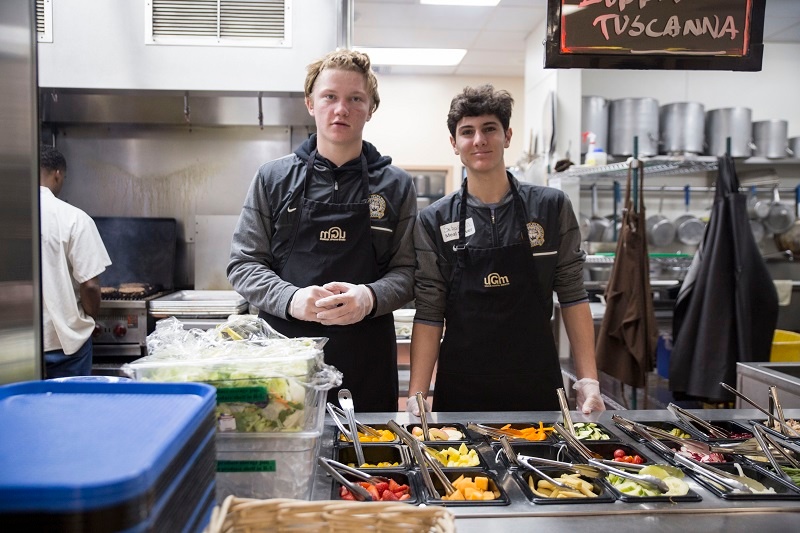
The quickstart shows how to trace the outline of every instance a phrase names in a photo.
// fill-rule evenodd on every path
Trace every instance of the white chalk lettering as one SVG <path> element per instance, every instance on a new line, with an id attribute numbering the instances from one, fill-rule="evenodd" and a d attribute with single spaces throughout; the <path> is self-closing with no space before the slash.
<path id="1" fill-rule="evenodd" d="M 727 16 L 723 22 L 718 16 L 708 17 L 701 19 L 688 19 L 682 22 L 677 15 L 670 16 L 662 29 L 658 30 L 659 19 L 652 19 L 645 24 L 637 14 L 632 22 L 627 15 L 605 14 L 595 18 L 592 26 L 599 26 L 606 41 L 612 40 L 609 31 L 609 20 L 613 21 L 613 30 L 616 36 L 626 34 L 632 37 L 637 37 L 643 34 L 653 38 L 665 36 L 676 37 L 683 35 L 691 34 L 695 36 L 708 35 L 715 39 L 722 39 L 729 35 L 731 40 L 734 40 L 740 31 L 736 27 L 734 16 Z"/>
<path id="2" fill-rule="evenodd" d="M 645 25 L 639 21 L 640 16 L 638 14 L 631 24 L 631 29 L 628 33 L 630 36 L 637 37 L 643 33 L 645 29 Z"/>

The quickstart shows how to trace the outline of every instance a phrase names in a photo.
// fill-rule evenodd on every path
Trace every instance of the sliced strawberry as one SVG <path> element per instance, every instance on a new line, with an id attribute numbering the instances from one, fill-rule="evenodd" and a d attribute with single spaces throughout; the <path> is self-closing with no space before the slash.
<path id="1" fill-rule="evenodd" d="M 393 492 L 397 492 L 399 485 L 394 479 L 390 479 L 388 485 L 389 490 Z"/>
<path id="2" fill-rule="evenodd" d="M 365 488 L 367 488 L 367 490 L 372 497 L 374 501 L 380 500 L 380 495 L 375 486 L 371 485 Z"/>
<path id="3" fill-rule="evenodd" d="M 409 486 L 405 484 L 401 485 L 399 485 L 394 489 L 389 489 L 393 492 L 403 491 L 407 492 L 409 490 Z"/>
<path id="4" fill-rule="evenodd" d="M 340 497 L 344 497 L 346 494 L 350 494 L 349 493 L 348 489 L 344 486 L 341 486 L 339 492 Z"/>
<path id="5" fill-rule="evenodd" d="M 388 489 L 389 489 L 389 484 L 385 482 L 379 482 L 375 484 L 375 486 L 379 493 L 382 493 Z"/>
<path id="6" fill-rule="evenodd" d="M 342 495 L 342 499 L 347 500 L 355 500 L 355 498 L 353 494 L 348 491 L 346 491 L 345 494 Z"/>
<path id="7" fill-rule="evenodd" d="M 400 499 L 399 498 L 396 494 L 389 490 L 387 490 L 383 492 L 381 496 L 381 500 L 386 501 L 397 501 Z"/>
<path id="8" fill-rule="evenodd" d="M 411 499 L 410 494 L 406 493 L 407 494 L 404 494 L 398 498 L 401 501 Z"/>

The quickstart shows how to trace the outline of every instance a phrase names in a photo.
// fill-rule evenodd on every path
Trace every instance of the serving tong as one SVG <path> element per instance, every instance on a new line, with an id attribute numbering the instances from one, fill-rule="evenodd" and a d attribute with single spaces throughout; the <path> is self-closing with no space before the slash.
<path id="1" fill-rule="evenodd" d="M 503 435 L 499 440 L 504 452 L 508 459 L 510 464 L 515 464 L 531 471 L 535 473 L 543 479 L 560 488 L 568 490 L 572 488 L 562 482 L 551 477 L 539 469 L 535 467 L 526 461 L 519 460 L 507 438 Z"/>
<path id="2" fill-rule="evenodd" d="M 706 463 L 702 463 L 691 458 L 675 452 L 657 439 L 642 425 L 637 423 L 633 423 L 633 430 L 650 443 L 674 463 L 681 465 L 710 480 L 726 488 L 731 491 L 738 491 L 746 493 L 753 493 L 752 489 L 741 481 L 740 482 L 739 477 L 714 467 Z"/>
<path id="3" fill-rule="evenodd" d="M 561 387 L 556 390 L 559 402 L 563 420 L 563 424 L 565 428 L 567 428 L 571 435 L 576 436 L 574 425 L 572 420 L 566 395 L 565 390 Z"/>
<path id="4" fill-rule="evenodd" d="M 389 420 L 387 424 L 391 430 L 395 432 L 411 450 L 413 457 L 420 467 L 420 471 L 426 488 L 434 499 L 441 499 L 440 493 L 436 490 L 429 472 L 428 467 L 432 470 L 443 486 L 448 497 L 457 491 L 442 470 L 437 460 L 432 456 L 428 447 L 417 439 L 393 420 Z"/>
<path id="5" fill-rule="evenodd" d="M 340 471 L 344 471 L 368 482 L 374 484 L 379 481 L 376 477 L 367 474 L 331 459 L 322 457 L 318 457 L 317 463 L 322 467 L 335 479 L 353 493 L 356 498 L 361 501 L 373 501 L 372 497 L 366 489 L 360 485 L 352 482 L 343 476 Z"/>
<path id="6" fill-rule="evenodd" d="M 588 462 L 594 459 L 603 459 L 602 455 L 593 452 L 589 449 L 571 432 L 561 424 L 555 423 L 553 426 L 555 431 L 564 439 L 568 447 L 580 455 L 582 459 Z"/>
<path id="7" fill-rule="evenodd" d="M 720 386 L 756 408 L 767 416 L 770 424 L 777 422 L 781 429 L 781 433 L 787 436 L 796 437 L 800 437 L 800 434 L 789 426 L 784 419 L 776 417 L 773 413 L 759 405 L 750 398 L 731 386 L 723 382 L 720 382 Z M 775 392 L 773 397 L 777 398 L 777 392 Z M 770 397 L 772 398 L 773 394 L 770 389 Z"/>
<path id="8" fill-rule="evenodd" d="M 729 439 L 731 438 L 731 433 L 723 428 L 715 425 L 687 411 L 673 403 L 669 403 L 667 409 L 679 420 L 692 427 L 692 422 L 709 432 L 709 435 L 716 438 Z"/>
<path id="9" fill-rule="evenodd" d="M 468 423 L 467 428 L 480 434 L 494 438 L 499 440 L 504 437 L 513 440 L 527 440 L 522 437 L 513 434 L 505 430 L 476 423 Z"/>
<path id="10" fill-rule="evenodd" d="M 420 418 L 423 434 L 424 441 L 431 441 L 429 429 L 427 421 L 427 417 L 425 401 L 422 392 L 419 391 L 415 394 L 420 414 L 419 418 Z"/>
<path id="11" fill-rule="evenodd" d="M 800 436 L 796 431 L 786 424 L 782 407 L 778 399 L 777 391 L 777 387 L 773 385 L 769 387 L 770 411 L 774 407 L 777 419 L 780 423 L 781 433 L 785 436 L 789 436 L 789 431 L 794 436 Z"/>
<path id="12" fill-rule="evenodd" d="M 769 448 L 770 444 L 793 468 L 800 468 L 800 464 L 780 445 L 758 424 L 754 424 L 753 431 L 754 436 L 758 442 L 776 474 L 784 480 L 794 485 L 794 481 L 781 467 L 777 460 Z"/>
<path id="13" fill-rule="evenodd" d="M 349 437 L 353 443 L 357 459 L 359 465 L 365 464 L 365 461 L 361 444 L 357 434 L 357 426 L 354 413 L 354 407 L 351 392 L 347 389 L 340 389 L 338 396 L 339 403 L 341 408 L 344 412 L 348 421 L 348 427 L 351 429 Z"/>
<path id="14" fill-rule="evenodd" d="M 707 455 L 711 453 L 739 453 L 746 454 L 759 453 L 759 448 L 748 443 L 749 441 L 717 445 L 713 445 L 693 439 L 685 439 L 672 434 L 661 429 L 629 420 L 619 415 L 614 414 L 611 419 L 619 426 L 631 432 L 637 433 L 646 439 L 637 428 L 641 428 L 651 436 L 670 441 L 678 444 L 693 452 Z"/>
<path id="15" fill-rule="evenodd" d="M 350 440 L 352 439 L 349 429 L 345 429 L 338 417 L 346 418 L 345 412 L 340 408 L 329 402 L 325 405 L 328 412 L 341 432 Z M 355 419 L 357 430 L 366 435 L 379 438 L 382 436 L 380 432 L 368 425 L 364 424 Z"/>

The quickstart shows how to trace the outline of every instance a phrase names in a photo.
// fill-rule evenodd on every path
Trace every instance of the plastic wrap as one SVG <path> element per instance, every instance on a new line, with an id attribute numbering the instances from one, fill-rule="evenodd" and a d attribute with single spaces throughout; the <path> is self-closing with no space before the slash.
<path id="1" fill-rule="evenodd" d="M 217 405 L 216 410 L 219 432 L 291 432 L 317 429 L 323 418 L 323 392 L 341 384 L 342 374 L 335 367 L 325 364 L 322 350 L 327 338 L 288 338 L 276 332 L 263 320 L 251 315 L 235 315 L 213 330 L 184 329 L 183 324 L 174 317 L 159 321 L 155 331 L 147 339 L 148 355 L 122 367 L 124 372 L 138 381 L 175 382 L 201 382 L 213 385 L 217 390 Z"/>

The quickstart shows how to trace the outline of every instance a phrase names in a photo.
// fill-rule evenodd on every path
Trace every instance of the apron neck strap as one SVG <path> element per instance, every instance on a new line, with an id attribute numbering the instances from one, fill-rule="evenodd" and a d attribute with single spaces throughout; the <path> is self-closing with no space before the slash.
<path id="1" fill-rule="evenodd" d="M 469 194 L 468 189 L 467 176 L 462 182 L 458 240 L 454 248 L 457 252 L 466 248 L 466 230 L 467 206 Z M 527 225 L 524 214 L 524 205 L 514 181 L 508 173 L 506 173 L 515 207 L 515 217 L 519 226 L 519 235 L 521 240 L 525 241 L 528 237 Z"/>
<path id="2" fill-rule="evenodd" d="M 362 203 L 368 203 L 370 191 L 369 190 L 369 181 L 368 166 L 366 158 L 362 151 L 360 155 L 361 178 L 362 184 Z M 314 149 L 307 160 L 306 171 L 303 187 L 303 197 L 307 198 L 307 188 L 314 169 L 314 164 L 318 153 L 317 149 Z"/>

